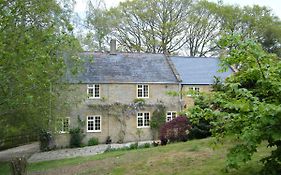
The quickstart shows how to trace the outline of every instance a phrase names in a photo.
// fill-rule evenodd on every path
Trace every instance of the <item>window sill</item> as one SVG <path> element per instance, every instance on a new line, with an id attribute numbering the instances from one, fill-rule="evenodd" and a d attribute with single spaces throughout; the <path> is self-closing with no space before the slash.
<path id="1" fill-rule="evenodd" d="M 88 97 L 89 100 L 101 99 L 101 97 Z"/>
<path id="2" fill-rule="evenodd" d="M 88 133 L 101 133 L 101 130 L 93 130 L 95 131 L 91 130 L 87 130 Z"/>
<path id="3" fill-rule="evenodd" d="M 69 131 L 59 131 L 58 134 L 69 134 Z"/>
<path id="4" fill-rule="evenodd" d="M 138 129 L 149 128 L 151 127 L 149 126 L 137 126 Z"/>

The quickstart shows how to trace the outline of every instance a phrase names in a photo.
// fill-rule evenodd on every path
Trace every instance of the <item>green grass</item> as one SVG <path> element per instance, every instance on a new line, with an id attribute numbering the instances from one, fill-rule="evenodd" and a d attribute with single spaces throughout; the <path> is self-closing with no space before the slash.
<path id="1" fill-rule="evenodd" d="M 35 172 L 37 173 L 52 174 L 78 174 L 82 175 L 93 174 L 112 174 L 116 175 L 131 174 L 155 174 L 162 175 L 166 174 L 199 175 L 203 174 L 214 175 L 223 175 L 228 173 L 223 172 L 225 164 L 225 157 L 228 149 L 232 144 L 229 140 L 225 144 L 214 149 L 213 138 L 197 140 L 182 143 L 170 144 L 166 146 L 162 146 L 145 149 L 129 150 L 125 151 L 123 150 L 119 150 L 93 156 L 83 157 L 35 163 L 30 164 L 27 171 L 31 174 Z M 269 154 L 269 151 L 265 145 L 259 146 L 259 151 L 254 155 L 253 159 L 247 164 L 243 166 L 238 170 L 232 170 L 228 174 L 233 175 L 237 174 L 242 175 L 248 175 L 257 174 L 261 166 L 259 159 Z M 10 174 L 8 164 L 0 164 L 0 174 Z"/>

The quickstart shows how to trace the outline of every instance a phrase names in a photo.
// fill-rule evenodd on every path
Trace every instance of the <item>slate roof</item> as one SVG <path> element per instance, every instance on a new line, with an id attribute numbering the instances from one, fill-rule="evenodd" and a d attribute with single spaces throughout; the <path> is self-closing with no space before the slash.
<path id="1" fill-rule="evenodd" d="M 181 84 L 191 84 L 202 85 L 213 84 L 214 82 L 214 76 L 219 77 L 223 80 L 231 74 L 233 73 L 233 71 L 230 67 L 226 72 L 219 72 L 217 71 L 221 69 L 220 65 L 220 59 L 211 57 L 207 58 L 199 57 L 201 58 L 191 57 L 173 56 L 171 57 L 170 57 L 182 80 Z"/>
<path id="2" fill-rule="evenodd" d="M 81 54 L 80 58 L 85 61 L 84 64 L 84 70 L 75 76 L 70 76 L 70 73 L 66 77 L 67 81 L 71 83 L 177 83 L 179 82 L 172 70 L 170 65 L 165 55 L 161 54 L 135 53 L 117 53 L 116 55 L 112 55 L 108 53 L 86 52 Z"/>

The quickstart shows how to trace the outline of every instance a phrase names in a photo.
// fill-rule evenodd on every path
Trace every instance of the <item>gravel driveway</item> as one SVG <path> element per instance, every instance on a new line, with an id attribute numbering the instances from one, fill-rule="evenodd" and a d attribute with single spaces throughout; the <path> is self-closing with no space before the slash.
<path id="1" fill-rule="evenodd" d="M 60 159 L 77 157 L 82 156 L 86 156 L 99 154 L 104 152 L 107 148 L 115 149 L 119 148 L 128 147 L 136 142 L 132 142 L 123 144 L 100 144 L 95 146 L 91 146 L 80 148 L 63 149 L 45 152 L 39 152 L 39 143 L 37 142 L 35 143 L 18 147 L 10 149 L 3 151 L 0 152 L 0 161 L 8 161 L 12 158 L 14 157 L 25 156 L 28 158 L 28 162 L 36 162 L 52 160 L 56 160 Z M 140 145 L 147 143 L 152 143 L 152 141 L 142 141 L 144 142 L 139 142 L 139 146 Z"/>
<path id="2" fill-rule="evenodd" d="M 29 158 L 32 154 L 37 153 L 40 151 L 39 148 L 39 142 L 35 142 L 33 143 L 13 148 L 2 151 L 0 151 L 0 162 L 3 161 L 10 161 L 12 158 L 25 156 L 25 157 Z"/>

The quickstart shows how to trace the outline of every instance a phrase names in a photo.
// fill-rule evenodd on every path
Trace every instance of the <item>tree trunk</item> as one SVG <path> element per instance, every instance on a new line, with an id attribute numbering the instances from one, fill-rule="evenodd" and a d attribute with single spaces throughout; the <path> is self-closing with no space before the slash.
<path id="1" fill-rule="evenodd" d="M 27 175 L 27 168 L 26 170 L 27 165 L 27 161 L 25 157 L 16 157 L 18 158 L 14 158 L 13 161 L 12 159 L 10 164 L 11 170 L 11 174 L 14 175 Z"/>

